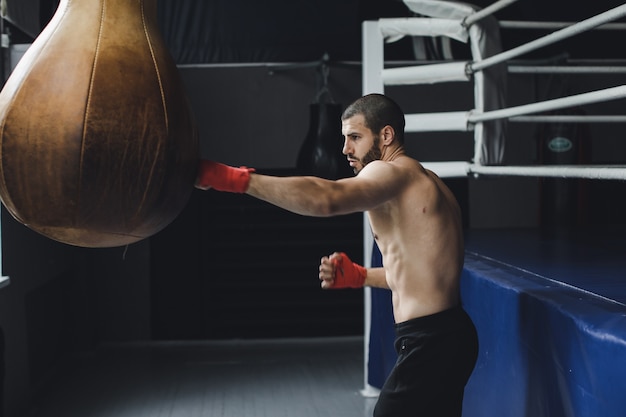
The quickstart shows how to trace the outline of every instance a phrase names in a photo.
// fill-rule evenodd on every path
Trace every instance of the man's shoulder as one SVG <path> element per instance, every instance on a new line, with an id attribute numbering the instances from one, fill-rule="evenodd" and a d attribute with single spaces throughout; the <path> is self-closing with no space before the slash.
<path id="1" fill-rule="evenodd" d="M 406 155 L 403 155 L 391 161 L 378 161 L 384 163 L 385 163 L 398 168 L 399 169 L 415 171 L 417 173 L 424 173 L 424 168 L 422 164 L 417 160 L 413 158 Z"/>
<path id="2" fill-rule="evenodd" d="M 376 160 L 367 164 L 359 174 L 364 176 L 371 176 L 380 179 L 385 177 L 390 179 L 393 178 L 396 180 L 399 178 L 406 179 L 414 178 L 421 175 L 426 177 L 426 172 L 421 164 L 417 160 L 404 156 L 391 161 Z"/>

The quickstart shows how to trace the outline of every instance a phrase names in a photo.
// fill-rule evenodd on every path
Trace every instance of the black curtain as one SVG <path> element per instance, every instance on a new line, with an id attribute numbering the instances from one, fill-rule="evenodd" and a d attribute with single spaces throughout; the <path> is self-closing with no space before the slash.
<path id="1" fill-rule="evenodd" d="M 175 59 L 179 64 L 202 63 L 275 62 L 317 61 L 327 52 L 333 61 L 361 60 L 361 21 L 388 16 L 407 16 L 409 12 L 401 0 L 271 0 L 261 1 L 239 0 L 215 0 L 209 1 L 187 0 L 159 0 L 159 23 L 166 42 Z"/>
<path id="2" fill-rule="evenodd" d="M 267 0 L 263 1 L 225 0 L 200 1 L 194 0 L 160 0 L 159 5 L 159 23 L 169 48 L 177 63 L 262 62 L 311 61 L 320 59 L 325 52 L 338 59 L 356 59 L 360 57 L 360 43 L 358 13 L 358 0 L 318 0 L 314 2 L 302 0 Z"/>
<path id="3" fill-rule="evenodd" d="M 412 15 L 401 0 L 265 0 L 158 0 L 159 22 L 168 47 L 178 64 L 207 63 L 318 61 L 327 51 L 333 61 L 361 60 L 361 22 L 384 17 L 404 17 Z M 624 0 L 606 0 L 602 2 L 572 2 L 568 0 L 556 0 L 547 4 L 538 0 L 530 0 L 513 4 L 496 14 L 499 20 L 542 20 L 575 21 L 584 19 L 622 4 Z M 6 26 L 13 26 L 11 43 L 26 43 L 32 41 L 49 20 L 58 6 L 60 0 L 7 0 Z M 622 58 L 623 52 L 618 43 L 609 41 L 616 35 L 610 31 L 596 31 L 585 35 L 585 43 L 577 37 L 540 49 L 539 57 L 550 56 L 567 51 L 572 57 L 593 58 Z M 546 31 L 507 31 L 503 39 L 504 50 L 544 35 Z M 403 44 L 392 44 L 387 47 L 385 53 L 387 59 L 412 59 L 411 44 L 406 40 Z M 468 2 L 483 8 L 494 0 L 472 0 Z"/>
<path id="4" fill-rule="evenodd" d="M 40 3 L 39 5 L 40 0 L 21 0 L 17 1 L 13 0 L 8 0 L 6 3 L 6 13 L 5 17 L 6 21 L 13 25 L 24 33 L 33 38 L 37 36 L 40 30 Z"/>

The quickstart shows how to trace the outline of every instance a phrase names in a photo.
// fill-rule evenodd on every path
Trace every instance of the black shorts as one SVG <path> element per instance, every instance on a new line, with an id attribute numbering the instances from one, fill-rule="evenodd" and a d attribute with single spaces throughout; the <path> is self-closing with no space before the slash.
<path id="1" fill-rule="evenodd" d="M 382 389 L 374 411 L 374 417 L 461 417 L 464 388 L 474 368 L 478 353 L 478 341 L 475 326 L 461 306 L 444 311 L 396 324 L 396 334 L 395 347 L 398 353 L 397 361 Z"/>

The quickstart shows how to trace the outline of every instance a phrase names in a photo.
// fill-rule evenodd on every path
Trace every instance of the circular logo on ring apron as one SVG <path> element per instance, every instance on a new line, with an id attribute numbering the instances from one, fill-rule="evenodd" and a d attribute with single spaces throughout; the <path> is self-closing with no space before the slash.
<path id="1" fill-rule="evenodd" d="M 564 152 L 571 150 L 573 146 L 572 141 L 567 138 L 563 137 L 555 137 L 548 142 L 548 147 L 550 151 L 559 153 Z"/>

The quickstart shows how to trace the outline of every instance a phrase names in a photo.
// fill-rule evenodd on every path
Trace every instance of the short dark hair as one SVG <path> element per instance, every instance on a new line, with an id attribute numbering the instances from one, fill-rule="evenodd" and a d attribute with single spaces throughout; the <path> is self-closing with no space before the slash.
<path id="1" fill-rule="evenodd" d="M 373 93 L 361 97 L 348 106 L 344 111 L 342 115 L 342 121 L 359 114 L 363 115 L 367 127 L 377 135 L 387 124 L 394 129 L 396 138 L 402 146 L 404 143 L 404 138 L 405 120 L 404 113 L 397 103 L 385 95 Z"/>

